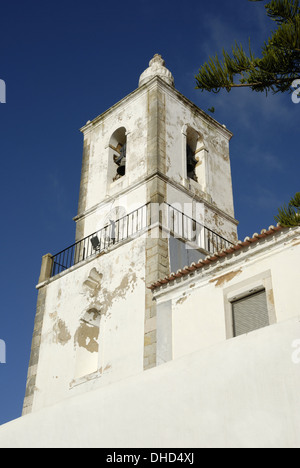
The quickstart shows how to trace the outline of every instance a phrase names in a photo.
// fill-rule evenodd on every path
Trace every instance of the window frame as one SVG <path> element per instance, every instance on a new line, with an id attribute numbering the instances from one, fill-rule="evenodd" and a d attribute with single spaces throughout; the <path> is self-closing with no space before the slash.
<path id="1" fill-rule="evenodd" d="M 252 332 L 261 328 L 264 328 L 270 325 L 269 315 L 268 311 L 267 302 L 267 295 L 265 289 L 261 289 L 261 290 L 254 292 L 239 299 L 237 299 L 231 302 L 232 308 L 233 330 L 234 337 L 235 337 Z M 264 318 L 266 323 L 264 325 L 258 326 L 254 328 L 250 327 L 250 323 L 247 324 L 247 329 L 249 326 L 249 331 L 239 332 L 238 328 L 241 326 L 240 305 L 239 307 L 240 302 L 247 303 L 247 301 L 252 301 L 253 298 L 258 296 L 263 297 L 262 302 L 263 300 L 263 304 Z M 249 309 L 249 304 L 245 306 Z M 250 310 L 253 311 L 253 305 Z M 248 322 L 248 315 L 246 321 Z M 251 318 L 249 321 L 250 322 Z"/>
<path id="2" fill-rule="evenodd" d="M 277 324 L 276 312 L 275 308 L 273 287 L 272 282 L 271 271 L 268 270 L 229 287 L 224 290 L 224 301 L 225 315 L 226 337 L 227 339 L 236 338 L 243 335 L 235 336 L 234 330 L 233 309 L 232 304 L 237 301 L 264 290 L 266 292 L 267 308 L 269 320 L 269 325 Z"/>

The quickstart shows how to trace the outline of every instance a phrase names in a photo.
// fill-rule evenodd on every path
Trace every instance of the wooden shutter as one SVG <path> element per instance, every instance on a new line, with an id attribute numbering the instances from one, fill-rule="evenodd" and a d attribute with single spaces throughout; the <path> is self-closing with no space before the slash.
<path id="1" fill-rule="evenodd" d="M 264 290 L 238 300 L 232 303 L 233 319 L 234 336 L 237 336 L 265 327 L 269 325 L 269 318 L 267 306 L 266 291 Z"/>

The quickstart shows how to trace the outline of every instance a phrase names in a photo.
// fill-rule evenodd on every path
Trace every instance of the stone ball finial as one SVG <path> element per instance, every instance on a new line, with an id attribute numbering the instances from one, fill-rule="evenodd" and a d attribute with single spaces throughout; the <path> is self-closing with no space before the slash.
<path id="1" fill-rule="evenodd" d="M 139 81 L 139 87 L 151 80 L 154 76 L 158 76 L 171 86 L 174 87 L 174 79 L 172 74 L 165 66 L 165 62 L 160 54 L 155 54 L 153 58 L 149 61 L 149 67 L 141 75 Z"/>
<path id="2" fill-rule="evenodd" d="M 156 64 L 158 64 L 158 66 L 162 66 L 165 67 L 165 62 L 161 55 L 157 54 L 156 53 L 152 59 L 151 59 L 149 63 L 149 67 L 154 66 Z"/>

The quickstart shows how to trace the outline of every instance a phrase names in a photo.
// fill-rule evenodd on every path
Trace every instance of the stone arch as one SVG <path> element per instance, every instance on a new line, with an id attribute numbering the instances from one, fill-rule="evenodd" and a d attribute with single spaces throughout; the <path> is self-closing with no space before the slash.
<path id="1" fill-rule="evenodd" d="M 108 148 L 109 146 L 108 165 L 108 179 L 112 182 L 121 178 L 126 175 L 126 166 L 127 144 L 127 132 L 125 127 L 120 127 L 114 131 L 110 138 Z"/>
<path id="2" fill-rule="evenodd" d="M 198 183 L 197 171 L 196 169 L 199 162 L 197 155 L 203 145 L 203 139 L 200 133 L 190 126 L 187 126 L 186 133 L 186 157 L 187 177 L 194 180 Z"/>
<path id="3" fill-rule="evenodd" d="M 207 184 L 207 151 L 205 148 L 205 144 L 203 136 L 198 130 L 187 124 L 182 127 L 183 143 L 182 149 L 183 155 L 183 177 L 186 179 L 191 179 L 200 184 L 203 191 L 205 191 Z"/>

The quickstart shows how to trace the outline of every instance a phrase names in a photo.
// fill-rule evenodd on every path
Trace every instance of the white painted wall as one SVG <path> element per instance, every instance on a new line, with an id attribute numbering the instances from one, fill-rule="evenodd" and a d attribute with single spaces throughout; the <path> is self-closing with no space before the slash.
<path id="1" fill-rule="evenodd" d="M 101 202 L 108 196 L 112 196 L 127 188 L 141 176 L 146 174 L 146 152 L 147 148 L 145 144 L 147 137 L 147 92 L 143 91 L 133 93 L 122 100 L 93 122 L 87 125 L 83 130 L 85 139 L 90 145 L 89 171 L 87 177 L 87 196 L 86 209 L 89 209 Z M 110 154 L 109 144 L 112 135 L 119 127 L 125 127 L 127 134 L 126 175 L 113 183 L 107 175 L 111 172 L 108 166 L 111 165 L 117 167 L 109 158 Z"/>
<path id="2" fill-rule="evenodd" d="M 298 317 L 194 353 L 132 377 L 75 397 L 23 417 L 0 427 L 0 448 L 34 447 L 61 447 L 148 448 L 300 448 L 300 365 L 293 361 L 293 343 L 300 338 L 300 322 Z"/>
<path id="3" fill-rule="evenodd" d="M 165 114 L 165 129 L 159 138 L 166 142 L 166 175 L 169 179 L 166 202 L 181 202 L 187 198 L 190 204 L 196 196 L 206 202 L 203 222 L 206 226 L 230 239 L 236 239 L 236 223 L 234 223 L 234 213 L 231 174 L 229 155 L 229 141 L 232 134 L 199 109 L 177 91 L 163 82 L 154 79 L 128 96 L 83 128 L 85 144 L 89 144 L 89 167 L 86 176 L 86 212 L 84 230 L 84 237 L 96 231 L 108 212 L 116 205 L 125 201 L 127 206 L 134 206 L 138 202 L 145 203 L 149 200 L 145 191 L 137 184 L 143 184 L 144 190 L 147 184 L 146 179 L 152 169 L 157 170 L 152 160 L 147 138 L 153 123 L 152 107 L 156 110 L 156 105 L 151 104 L 153 89 L 158 91 Z M 206 184 L 188 179 L 186 173 L 186 138 L 183 130 L 187 125 L 196 130 L 201 136 L 206 152 L 206 162 L 202 161 L 198 169 L 205 165 Z M 112 183 L 110 165 L 117 167 L 111 160 L 110 138 L 119 127 L 125 127 L 127 135 L 126 175 Z M 199 152 L 198 157 L 203 159 Z"/>
<path id="4" fill-rule="evenodd" d="M 209 203 L 205 200 L 205 197 L 196 199 L 193 192 L 189 191 L 184 192 L 177 187 L 170 184 L 168 184 L 167 191 L 167 202 L 180 211 L 185 213 L 188 216 L 194 219 L 199 223 L 231 242 L 236 244 L 237 238 L 237 224 L 232 216 L 226 216 L 226 214 L 213 205 Z M 197 185 L 195 181 L 190 181 L 195 185 Z"/>
<path id="5" fill-rule="evenodd" d="M 205 185 L 201 182 L 198 184 L 191 180 L 191 192 L 197 193 L 206 192 L 211 198 L 213 204 L 234 218 L 232 186 L 229 153 L 229 142 L 231 135 L 227 130 L 218 124 L 216 122 L 186 99 L 179 93 L 174 93 L 169 90 L 165 92 L 166 100 L 166 132 L 167 150 L 169 161 L 167 175 L 177 182 L 187 186 L 187 181 L 182 179 L 186 176 L 184 167 L 185 163 L 186 140 L 185 135 L 187 125 L 198 132 L 203 143 L 203 147 L 207 150 L 207 165 L 206 172 L 207 176 Z M 200 156 L 199 152 L 196 157 Z"/>
<path id="6" fill-rule="evenodd" d="M 106 254 L 81 264 L 51 280 L 47 286 L 46 302 L 35 393 L 33 407 L 34 411 L 81 392 L 88 392 L 91 388 L 118 380 L 140 372 L 143 368 L 145 289 L 145 238 L 140 237 Z M 87 311 L 94 308 L 101 312 L 98 373 L 94 376 L 88 375 L 76 381 L 78 374 L 76 361 L 78 345 L 78 333 L 81 323 L 81 319 Z M 85 284 L 94 268 L 102 276 L 98 289 L 92 290 Z M 94 353 L 90 353 L 92 362 L 94 362 Z"/>
<path id="7" fill-rule="evenodd" d="M 191 216 L 196 215 L 197 202 L 203 209 L 197 219 L 230 239 L 234 228 L 232 194 L 228 145 L 231 134 L 158 77 L 153 79 L 132 93 L 82 129 L 85 141 L 84 145 L 89 154 L 88 165 L 84 168 L 81 188 L 85 202 L 85 212 L 81 214 L 78 237 L 85 237 L 100 229 L 109 222 L 111 212 L 120 207 L 129 213 L 151 201 L 150 197 L 162 192 L 168 202 L 183 202 L 191 205 Z M 43 285 L 47 292 L 33 407 L 35 411 L 75 394 L 88 391 L 96 386 L 116 381 L 140 372 L 143 367 L 145 305 L 146 251 L 145 238 L 141 237 L 103 255 L 76 266 Z M 204 194 L 199 184 L 190 185 L 184 175 L 186 161 L 184 136 L 182 130 L 188 124 L 199 132 L 211 159 L 207 164 L 209 176 L 206 186 L 208 193 Z M 90 374 L 97 361 L 95 355 L 88 366 L 83 358 L 96 352 L 79 349 L 83 331 L 82 319 L 91 308 L 99 311 L 102 320 L 94 319 L 100 327 L 98 370 L 94 376 Z M 113 134 L 121 128 L 127 130 L 126 175 L 112 183 L 112 171 L 109 165 L 114 164 L 109 146 Z M 96 292 L 86 288 L 86 282 L 94 269 L 102 277 Z M 164 156 L 166 151 L 166 174 L 157 175 L 158 168 L 165 168 L 155 158 Z M 87 347 L 92 341 L 92 337 L 84 337 Z M 78 379 L 86 365 L 88 374 Z M 183 172 L 180 177 L 177 171 L 181 168 Z M 88 333 L 96 333 L 95 328 Z M 123 130 L 118 133 L 124 137 Z M 82 361 L 78 364 L 79 355 Z M 206 204 L 202 206 L 202 198 Z M 85 328 L 91 327 L 89 322 Z M 162 115 L 157 115 L 159 109 Z M 197 194 L 198 202 L 194 200 Z"/>
<path id="8" fill-rule="evenodd" d="M 272 321 L 279 322 L 287 320 L 299 314 L 300 292 L 298 285 L 299 280 L 300 244 L 300 228 L 294 228 L 265 239 L 249 248 L 215 262 L 210 267 L 201 269 L 179 281 L 175 281 L 155 292 L 158 307 L 157 312 L 158 322 L 168 309 L 171 319 L 167 322 L 162 322 L 161 342 L 158 338 L 158 354 L 162 363 L 164 354 L 175 359 L 200 349 L 220 343 L 232 336 L 229 313 L 231 314 L 230 300 L 235 294 L 248 291 L 260 285 L 267 288 L 267 298 L 269 311 L 272 316 Z M 172 340 L 168 344 L 168 350 L 165 349 L 166 344 L 163 339 L 164 335 L 172 336 Z"/>
<path id="9" fill-rule="evenodd" d="M 40 351 L 33 411 L 52 404 L 73 394 L 138 373 L 142 370 L 145 302 L 145 270 L 146 266 L 144 237 L 116 249 L 107 254 L 74 268 L 45 285 L 47 292 L 45 314 Z M 168 174 L 171 178 L 166 191 L 166 202 L 184 201 L 191 206 L 193 216 L 197 210 L 192 191 L 187 191 L 183 180 L 177 177 L 175 170 L 186 160 L 182 150 L 182 144 L 177 145 L 177 138 L 182 139 L 182 123 L 186 122 L 200 129 L 212 155 L 221 165 L 223 184 L 230 186 L 222 200 L 228 195 L 227 205 L 220 207 L 232 214 L 232 198 L 229 159 L 227 155 L 229 134 L 224 133 L 218 124 L 196 111 L 192 104 L 177 92 L 159 80 L 154 79 L 125 98 L 83 129 L 85 139 L 89 144 L 90 159 L 86 179 L 86 211 L 84 217 L 83 237 L 97 231 L 109 222 L 110 215 L 118 206 L 129 213 L 149 202 L 149 194 L 156 190 L 156 181 L 147 178 L 152 174 L 147 173 L 147 136 L 153 121 L 147 104 L 157 107 L 156 99 L 158 95 L 164 104 L 166 113 L 165 124 Z M 91 375 L 82 381 L 73 381 L 78 377 L 81 366 L 76 364 L 79 355 L 87 354 L 88 350 L 78 353 L 76 338 L 80 331 L 80 321 L 90 306 L 101 311 L 99 354 L 103 355 L 97 366 L 102 377 L 93 379 Z M 112 183 L 109 179 L 109 143 L 112 135 L 120 127 L 126 128 L 127 135 L 126 176 Z M 93 297 L 84 285 L 92 269 L 103 275 L 98 293 Z M 205 224 L 209 210 L 208 205 L 200 211 L 199 220 Z M 231 219 L 224 217 L 227 221 L 225 236 L 234 227 Z M 223 149 L 223 153 L 212 148 L 216 138 Z M 223 190 L 221 182 L 217 190 Z M 210 223 L 209 227 L 214 228 L 215 224 Z M 148 188 L 154 183 L 155 189 Z M 150 100 L 148 93 L 153 92 Z M 105 338 L 101 341 L 102 334 Z"/>
<path id="10" fill-rule="evenodd" d="M 127 214 L 131 213 L 135 210 L 144 206 L 147 202 L 147 187 L 145 183 L 123 193 L 121 193 L 104 202 L 90 213 L 85 216 L 85 222 L 84 227 L 85 237 L 101 229 L 108 224 L 111 217 L 114 221 L 120 217 L 115 218 L 115 215 L 117 208 Z"/>

